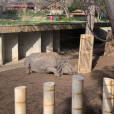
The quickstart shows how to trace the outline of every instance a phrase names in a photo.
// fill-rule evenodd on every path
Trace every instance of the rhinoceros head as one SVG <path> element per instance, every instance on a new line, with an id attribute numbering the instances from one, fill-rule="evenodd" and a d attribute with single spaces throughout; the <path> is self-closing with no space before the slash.
<path id="1" fill-rule="evenodd" d="M 76 68 L 71 65 L 68 60 L 66 61 L 65 62 L 65 63 L 62 68 L 61 74 L 68 74 L 69 75 L 76 74 Z"/>

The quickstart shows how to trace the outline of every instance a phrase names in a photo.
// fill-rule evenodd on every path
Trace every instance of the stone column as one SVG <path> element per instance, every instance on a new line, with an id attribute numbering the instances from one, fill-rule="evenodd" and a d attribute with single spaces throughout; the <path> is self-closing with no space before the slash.
<path id="1" fill-rule="evenodd" d="M 25 42 L 26 40 L 25 44 L 26 42 L 25 47 L 25 49 L 27 45 L 28 49 L 26 53 L 26 56 L 28 56 L 33 53 L 36 53 L 41 52 L 41 32 L 31 32 L 33 33 L 29 33 L 28 36 L 28 38 L 27 36 Z"/>
<path id="2" fill-rule="evenodd" d="M 19 36 L 19 54 L 20 58 L 23 58 L 33 53 L 36 53 L 41 52 L 41 32 L 31 32 L 27 33 L 20 33 Z"/>
<path id="3" fill-rule="evenodd" d="M 53 48 L 54 52 L 59 52 L 60 50 L 60 31 L 53 31 L 53 45 L 54 47 Z"/>
<path id="4" fill-rule="evenodd" d="M 33 34 L 33 38 L 37 40 L 36 41 L 33 45 L 33 53 L 41 52 L 41 32 L 34 32 Z"/>
<path id="5" fill-rule="evenodd" d="M 3 65 L 4 61 L 4 39 L 3 34 L 0 34 L 0 65 Z"/>
<path id="6" fill-rule="evenodd" d="M 5 41 L 5 58 L 7 62 L 14 61 L 12 62 L 17 61 L 18 61 L 18 33 L 9 33 L 11 34 L 6 34 L 4 35 Z"/>
<path id="7" fill-rule="evenodd" d="M 53 52 L 53 31 L 46 31 L 42 32 L 42 47 L 41 45 L 42 49 L 42 52 Z"/>
<path id="8" fill-rule="evenodd" d="M 12 37 L 14 45 L 12 49 L 12 61 L 18 61 L 18 34 L 15 34 L 14 37 L 13 39 Z"/>

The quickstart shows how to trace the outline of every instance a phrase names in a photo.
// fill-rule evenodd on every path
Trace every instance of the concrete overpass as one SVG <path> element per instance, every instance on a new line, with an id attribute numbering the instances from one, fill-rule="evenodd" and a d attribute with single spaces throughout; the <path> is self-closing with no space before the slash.
<path id="1" fill-rule="evenodd" d="M 47 24 L 29 25 L 9 26 L 0 26 L 0 65 L 2 65 L 6 62 L 14 61 L 18 61 L 20 58 L 24 58 L 32 53 L 43 52 L 45 52 L 56 51 L 56 52 L 60 50 L 60 30 L 64 30 L 79 29 L 85 29 L 86 23 L 84 22 L 79 22 L 77 23 L 74 22 L 70 23 L 65 23 L 51 24 Z M 106 22 L 97 22 L 99 23 L 95 23 L 95 29 L 97 29 L 101 27 L 109 27 L 111 26 L 110 23 Z"/>
<path id="2" fill-rule="evenodd" d="M 48 31 L 55 30 L 59 30 L 74 29 L 85 29 L 86 25 L 86 22 L 67 22 L 69 23 L 65 22 L 67 23 L 57 23 L 59 24 L 50 23 L 52 24 L 48 23 L 50 24 L 46 23 L 46 24 L 44 23 L 36 25 L 20 25 L 16 26 L 18 25 L 14 26 L 0 26 L 0 33 L 12 33 L 27 32 L 42 31 Z M 109 27 L 112 25 L 108 22 L 95 22 L 95 28 L 104 27 Z"/>

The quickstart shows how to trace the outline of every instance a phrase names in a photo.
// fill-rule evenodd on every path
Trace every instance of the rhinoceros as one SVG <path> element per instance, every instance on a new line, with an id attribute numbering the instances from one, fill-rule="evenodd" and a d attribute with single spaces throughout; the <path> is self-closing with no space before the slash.
<path id="1" fill-rule="evenodd" d="M 68 75 L 76 74 L 76 68 L 75 68 L 69 63 L 68 59 L 64 58 L 58 54 L 54 52 L 49 52 L 47 53 L 34 53 L 26 57 L 25 60 L 24 64 L 26 69 L 26 73 L 28 74 L 32 72 L 32 71 L 39 72 L 54 73 L 55 76 L 61 76 L 61 74 L 70 74 Z"/>

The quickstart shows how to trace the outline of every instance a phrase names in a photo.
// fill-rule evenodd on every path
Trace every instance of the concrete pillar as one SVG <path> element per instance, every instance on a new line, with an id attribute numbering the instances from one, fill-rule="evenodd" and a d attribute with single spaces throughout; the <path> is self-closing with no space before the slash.
<path id="1" fill-rule="evenodd" d="M 3 65 L 4 61 L 4 37 L 3 36 L 5 35 L 1 34 L 0 35 L 0 65 Z"/>
<path id="2" fill-rule="evenodd" d="M 5 43 L 5 61 L 7 62 L 14 61 L 12 62 L 17 61 L 18 61 L 18 33 L 9 33 L 11 34 L 6 34 L 4 35 Z"/>
<path id="3" fill-rule="evenodd" d="M 28 33 L 20 33 L 19 36 L 19 57 L 22 58 L 23 58 L 33 53 L 41 52 L 41 32 L 30 32 Z"/>
<path id="4" fill-rule="evenodd" d="M 59 52 L 60 50 L 60 31 L 53 31 L 53 48 L 54 52 Z"/>
<path id="5" fill-rule="evenodd" d="M 41 49 L 42 47 L 42 52 L 53 52 L 53 31 L 46 31 L 42 32 L 42 44 Z"/>

